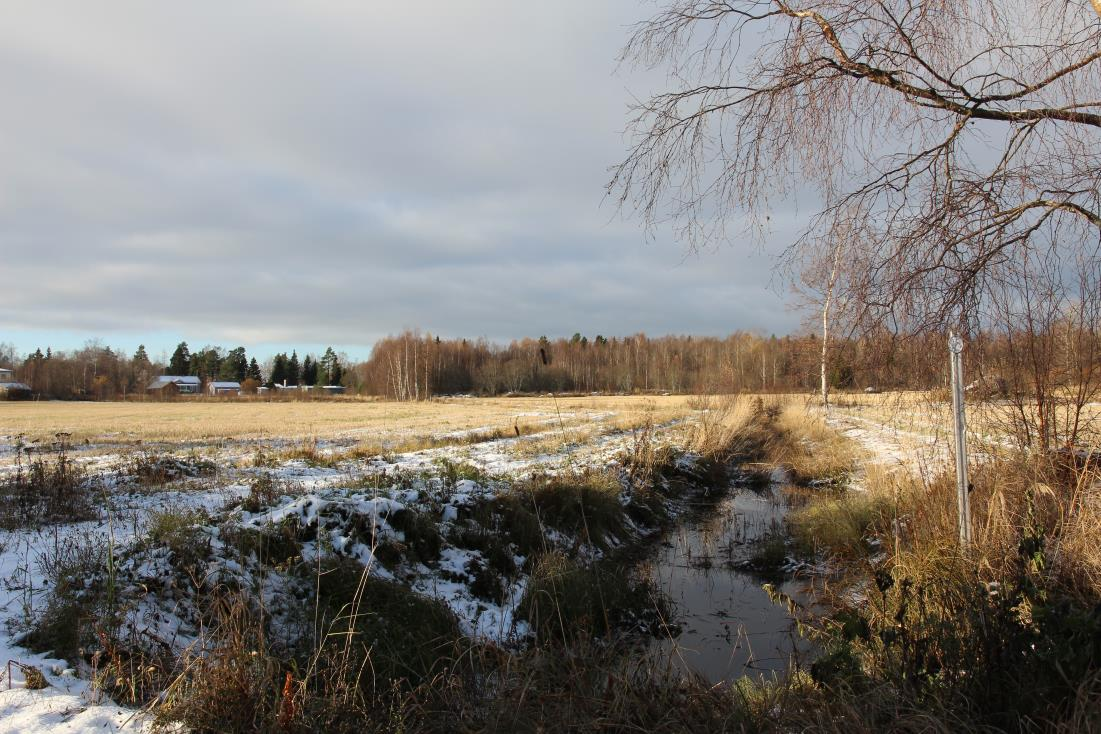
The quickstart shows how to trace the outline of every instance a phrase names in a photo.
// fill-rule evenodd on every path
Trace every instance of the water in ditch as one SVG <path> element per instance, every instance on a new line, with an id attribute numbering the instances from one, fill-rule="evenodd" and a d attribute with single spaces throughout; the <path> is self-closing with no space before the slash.
<path id="1" fill-rule="evenodd" d="M 722 501 L 688 513 L 684 522 L 667 536 L 650 562 L 649 573 L 676 607 L 675 627 L 681 631 L 674 637 L 659 638 L 651 644 L 651 653 L 681 670 L 697 674 L 715 684 L 748 676 L 769 677 L 787 672 L 798 664 L 808 664 L 813 657 L 813 643 L 799 636 L 786 605 L 775 603 L 762 586 L 767 582 L 802 605 L 813 606 L 813 591 L 810 580 L 786 577 L 765 578 L 741 565 L 755 552 L 756 543 L 771 532 L 777 532 L 789 507 L 782 482 L 773 482 L 762 487 L 735 486 Z"/>

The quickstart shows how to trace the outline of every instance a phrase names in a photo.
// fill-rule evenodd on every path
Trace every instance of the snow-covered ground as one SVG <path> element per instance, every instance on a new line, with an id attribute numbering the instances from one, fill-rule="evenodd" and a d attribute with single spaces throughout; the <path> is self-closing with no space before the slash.
<path id="1" fill-rule="evenodd" d="M 376 577 L 397 580 L 423 595 L 441 600 L 454 612 L 464 633 L 508 645 L 524 638 L 529 630 L 514 614 L 527 582 L 523 573 L 506 580 L 497 599 L 486 599 L 472 588 L 489 561 L 478 551 L 453 544 L 451 531 L 467 520 L 469 509 L 489 500 L 521 477 L 590 468 L 612 469 L 637 439 L 633 432 L 595 431 L 582 442 L 569 444 L 573 435 L 550 424 L 544 433 L 393 455 L 343 458 L 348 439 L 318 443 L 313 459 L 275 460 L 287 442 L 227 442 L 203 448 L 185 447 L 172 454 L 182 461 L 212 462 L 217 471 L 152 485 L 129 476 L 135 449 L 106 446 L 80 452 L 78 462 L 97 487 L 98 519 L 33 530 L 0 531 L 0 705 L 0 733 L 148 731 L 151 721 L 147 714 L 115 705 L 90 682 L 90 670 L 72 670 L 65 661 L 30 652 L 18 643 L 50 600 L 49 569 L 67 549 L 108 550 L 114 562 L 114 578 L 130 632 L 182 650 L 201 636 L 195 589 L 186 589 L 172 581 L 180 574 L 177 550 L 149 542 L 149 524 L 168 510 L 181 516 L 194 512 L 196 526 L 186 543 L 206 549 L 198 559 L 198 575 L 212 583 L 228 580 L 260 596 L 276 620 L 282 601 L 289 605 L 300 592 L 292 573 L 280 574 L 240 548 L 242 534 L 275 532 L 291 526 L 297 534 L 299 555 L 307 563 L 322 553 L 360 561 Z M 431 563 L 418 559 L 403 524 L 410 516 L 435 517 L 442 544 Z M 547 527 L 548 541 L 591 558 L 601 553 Z M 680 425 L 674 422 L 655 428 L 656 439 L 675 443 Z M 41 672 L 47 685 L 40 691 L 26 688 L 27 670 Z M 258 486 L 267 488 L 263 502 L 247 501 Z M 10 462 L 0 470 L 0 477 L 13 473 Z M 519 555 L 511 560 L 518 569 L 525 560 Z"/>
<path id="2" fill-rule="evenodd" d="M 933 414 L 927 409 L 913 414 L 902 412 L 893 415 L 863 414 L 858 410 L 834 407 L 826 419 L 828 425 L 857 443 L 868 454 L 864 466 L 877 465 L 889 471 L 909 473 L 929 480 L 954 463 L 954 448 L 950 434 L 951 419 L 947 409 Z M 969 462 L 980 463 L 988 460 L 1000 451 L 1013 449 L 1014 445 L 1008 438 L 978 431 L 969 423 L 967 433 L 967 452 Z M 853 480 L 853 487 L 861 487 L 862 471 Z"/>
<path id="3" fill-rule="evenodd" d="M 927 467 L 944 465 L 950 458 L 947 440 L 943 435 L 901 429 L 891 424 L 856 415 L 846 414 L 835 410 L 826 421 L 827 425 L 854 441 L 868 453 L 870 463 L 879 464 L 889 468 L 912 472 L 918 472 Z"/>

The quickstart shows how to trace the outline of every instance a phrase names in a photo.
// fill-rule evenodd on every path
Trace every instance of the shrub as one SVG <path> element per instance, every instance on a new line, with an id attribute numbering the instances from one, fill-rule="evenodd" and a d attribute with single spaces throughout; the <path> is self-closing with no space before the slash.
<path id="1" fill-rule="evenodd" d="M 573 474 L 533 478 L 513 486 L 513 491 L 532 507 L 537 516 L 544 524 L 605 549 L 626 536 L 626 514 L 620 499 L 622 488 L 615 477 L 605 472 L 584 471 Z"/>
<path id="2" fill-rule="evenodd" d="M 0 480 L 0 527 L 7 529 L 34 527 L 44 524 L 74 522 L 91 519 L 98 516 L 91 500 L 97 488 L 69 455 L 68 434 L 58 433 L 52 460 L 39 456 L 31 457 L 21 437 L 16 442 L 16 471 Z"/>
<path id="3" fill-rule="evenodd" d="M 462 480 L 467 480 L 484 483 L 488 478 L 484 471 L 470 463 L 461 461 L 457 462 L 447 458 L 441 458 L 435 462 L 441 477 L 448 484 L 453 486 Z"/>
<path id="4" fill-rule="evenodd" d="M 169 454 L 158 454 L 148 450 L 130 455 L 120 468 L 120 474 L 133 479 L 144 485 L 160 485 L 184 479 L 192 479 L 210 476 L 216 474 L 217 468 L 214 462 L 203 458 L 193 451 L 185 456 L 177 456 Z"/>
<path id="5" fill-rule="evenodd" d="M 48 546 L 35 557 L 49 589 L 45 605 L 32 621 L 30 630 L 20 642 L 38 652 L 52 652 L 55 656 L 68 660 L 75 660 L 81 648 L 94 641 L 94 629 L 110 612 L 105 608 L 104 587 L 104 576 L 108 563 L 108 546 L 98 533 L 71 534 L 64 542 Z"/>
<path id="6" fill-rule="evenodd" d="M 505 547 L 511 546 L 517 554 L 529 559 L 547 548 L 547 542 L 534 506 L 528 498 L 517 492 L 503 492 L 488 500 L 477 503 L 470 510 L 470 520 L 485 531 L 480 541 L 487 543 L 485 548 L 479 545 L 460 545 L 490 552 L 492 544 L 502 546 L 495 553 L 505 552 Z"/>
<path id="7" fill-rule="evenodd" d="M 248 495 L 242 501 L 241 506 L 246 512 L 257 513 L 263 509 L 272 505 L 277 500 L 286 493 L 286 486 L 282 483 L 271 473 L 263 473 L 256 477 L 250 482 Z"/>
<path id="8" fill-rule="evenodd" d="M 358 679 L 368 664 L 370 669 L 360 682 L 370 690 L 385 690 L 395 681 L 411 684 L 423 682 L 446 670 L 461 650 L 463 639 L 456 619 L 450 610 L 439 601 L 422 597 L 401 584 L 370 576 L 363 566 L 353 561 L 329 562 L 317 578 L 318 599 L 322 613 L 319 631 L 325 652 L 326 665 L 335 665 L 342 656 L 351 661 L 343 672 Z"/>
<path id="9" fill-rule="evenodd" d="M 442 539 L 436 520 L 426 514 L 407 509 L 404 509 L 390 514 L 386 519 L 390 525 L 404 534 L 406 547 L 412 558 L 422 563 L 429 564 L 438 560 L 442 547 Z"/>
<path id="10" fill-rule="evenodd" d="M 254 556 L 259 563 L 266 565 L 281 565 L 292 561 L 301 555 L 302 548 L 296 523 L 291 520 L 277 524 L 272 524 L 262 528 L 254 528 L 231 525 L 221 529 L 222 540 L 237 551 L 244 558 Z"/>
<path id="11" fill-rule="evenodd" d="M 187 649 L 181 661 L 181 673 L 166 690 L 156 711 L 155 724 L 158 731 L 178 730 L 178 723 L 193 732 L 246 732 L 275 730 L 280 719 L 283 701 L 281 685 L 286 681 L 282 664 L 266 647 L 264 625 L 254 613 L 251 604 L 241 597 L 219 597 L 211 600 L 211 631 L 204 645 Z"/>
<path id="12" fill-rule="evenodd" d="M 974 728 L 1017 730 L 1061 718 L 1081 693 L 1080 686 L 1101 674 L 1101 614 L 1050 586 L 1035 565 L 1044 555 L 1025 537 L 1021 549 L 1021 565 L 1016 574 L 993 583 L 985 580 L 963 558 L 942 557 L 909 575 L 901 570 L 879 572 L 869 603 L 851 612 L 835 630 L 830 654 L 812 669 L 820 683 L 838 690 L 860 691 L 871 685 L 888 685 L 901 699 L 930 710 L 943 708 Z M 1090 698 L 1097 706 L 1101 689 L 1094 687 Z"/>
<path id="13" fill-rule="evenodd" d="M 179 569 L 192 569 L 210 557 L 211 543 L 210 536 L 203 532 L 202 525 L 210 521 L 206 513 L 200 510 L 184 509 L 164 509 L 151 512 L 147 529 L 147 540 L 150 545 L 167 547 L 171 554 L 171 561 Z"/>

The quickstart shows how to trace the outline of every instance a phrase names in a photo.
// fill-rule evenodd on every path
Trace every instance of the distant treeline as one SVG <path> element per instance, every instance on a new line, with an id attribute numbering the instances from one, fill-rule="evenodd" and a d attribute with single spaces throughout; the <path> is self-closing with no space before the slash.
<path id="1" fill-rule="evenodd" d="M 310 385 L 344 385 L 348 392 L 408 401 L 453 394 L 493 395 L 555 392 L 606 393 L 670 392 L 675 393 L 814 392 L 820 384 L 821 340 L 813 333 L 776 337 L 740 331 L 725 337 L 667 336 L 588 337 L 579 333 L 570 338 L 528 338 L 501 345 L 482 339 L 444 339 L 412 330 L 377 341 L 368 360 L 356 364 L 330 348 L 322 355 L 278 354 L 261 365 L 242 348 L 207 347 L 191 353 L 183 342 L 165 363 L 152 362 L 142 346 L 132 356 L 94 342 L 71 352 L 36 351 L 22 358 L 0 344 L 0 366 L 14 366 L 16 379 L 26 383 L 41 397 L 65 399 L 107 399 L 143 393 L 153 377 L 163 374 L 195 375 L 204 380 L 235 380 L 250 388 L 265 384 Z M 828 368 L 829 382 L 837 389 L 931 389 L 945 385 L 947 362 L 944 335 L 900 336 L 884 333 L 832 340 Z M 1061 331 L 1054 328 L 1049 335 L 979 334 L 969 341 L 966 366 L 971 379 L 982 378 L 1006 392 L 1035 392 L 1035 366 L 1026 359 L 1036 339 L 1046 339 L 1060 348 L 1047 350 L 1043 376 L 1052 385 L 1080 385 L 1092 380 L 1101 350 L 1095 334 L 1085 340 L 1054 339 Z"/>
<path id="2" fill-rule="evenodd" d="M 207 346 L 195 352 L 190 351 L 186 342 L 181 342 L 166 362 L 152 361 L 143 344 L 131 355 L 91 340 L 84 348 L 70 351 L 37 350 L 20 358 L 9 345 L 0 345 L 0 366 L 13 368 L 16 380 L 27 384 L 35 396 L 53 399 L 112 399 L 125 396 L 143 394 L 154 377 L 166 374 L 198 377 L 204 382 L 219 380 L 240 382 L 247 393 L 262 385 L 285 384 L 290 386 L 343 384 L 346 358 L 338 355 L 330 346 L 321 357 L 308 354 L 300 361 L 297 353 L 275 355 L 264 367 L 241 346 L 228 350 L 215 346 Z"/>
<path id="3" fill-rule="evenodd" d="M 624 393 L 663 391 L 687 393 L 765 391 L 812 391 L 819 385 L 821 342 L 814 334 L 780 337 L 738 332 L 726 337 L 665 336 L 653 339 L 643 334 L 625 337 L 584 336 L 579 333 L 568 339 L 523 339 L 501 346 L 484 340 L 444 339 L 410 331 L 377 342 L 368 361 L 355 365 L 359 391 L 401 400 L 420 399 L 440 394 L 470 393 L 484 395 L 554 391 Z M 922 389 L 943 384 L 944 350 L 940 339 L 898 340 L 885 334 L 875 338 L 838 340 L 832 347 L 829 374 L 834 387 L 909 387 Z"/>
<path id="4" fill-rule="evenodd" d="M 262 370 L 255 357 L 249 359 L 244 347 L 238 347 L 227 352 L 218 347 L 207 347 L 195 353 L 190 353 L 187 342 L 180 342 L 170 359 L 165 374 L 199 376 L 203 381 L 214 380 L 224 380 L 242 382 L 250 381 L 256 384 L 296 386 L 303 385 L 311 386 L 340 385 L 343 378 L 344 369 L 340 358 L 330 346 L 320 358 L 307 354 L 300 362 L 296 349 L 289 356 L 285 353 L 275 354 L 266 370 Z M 139 352 L 144 353 L 144 348 L 139 346 Z M 139 360 L 137 353 L 133 359 Z"/>

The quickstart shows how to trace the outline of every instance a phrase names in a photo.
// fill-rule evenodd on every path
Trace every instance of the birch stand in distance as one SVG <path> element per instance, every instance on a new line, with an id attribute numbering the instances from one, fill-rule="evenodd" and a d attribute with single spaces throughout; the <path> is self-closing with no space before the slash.
<path id="1" fill-rule="evenodd" d="M 966 442 L 966 425 L 963 380 L 962 361 L 963 341 L 957 334 L 951 333 L 948 342 L 950 357 L 952 398 L 955 442 L 955 454 L 957 481 L 960 545 L 965 548 L 971 543 L 971 530 L 969 500 L 969 488 Z"/>

